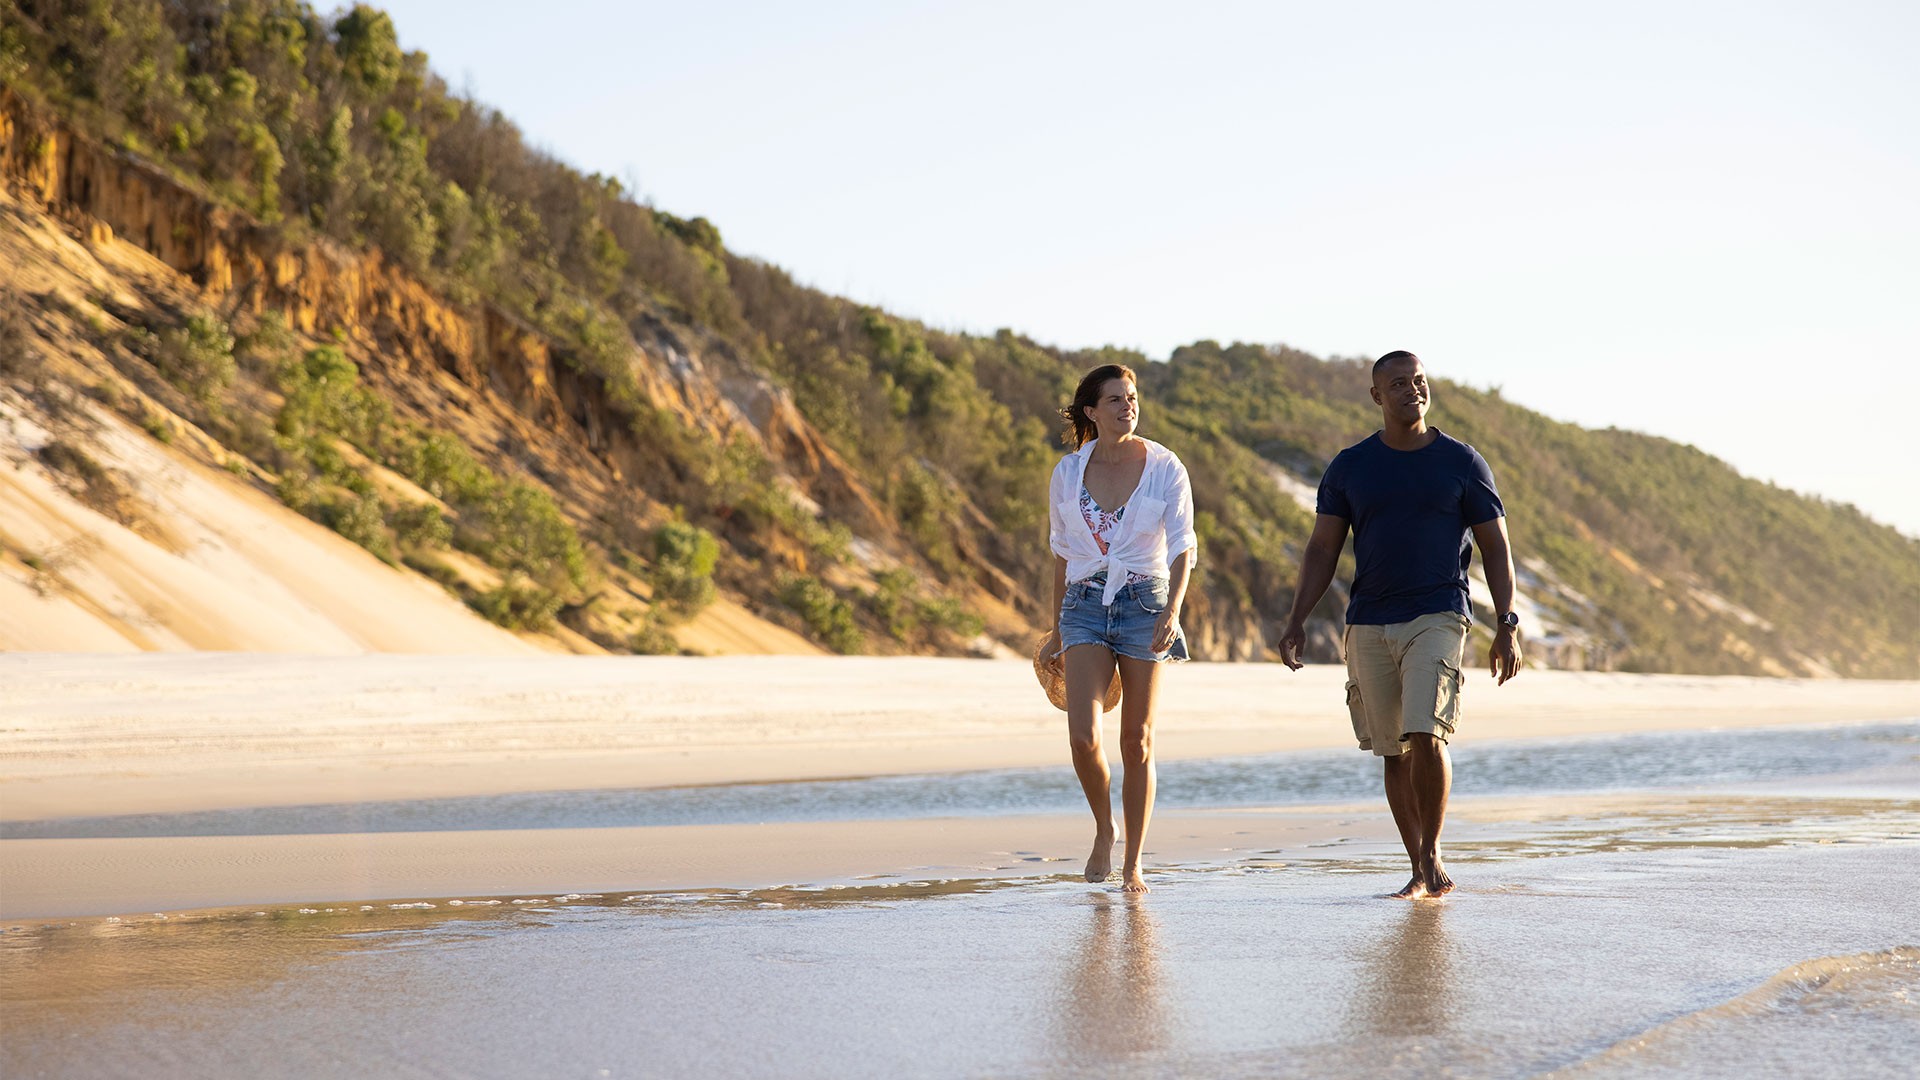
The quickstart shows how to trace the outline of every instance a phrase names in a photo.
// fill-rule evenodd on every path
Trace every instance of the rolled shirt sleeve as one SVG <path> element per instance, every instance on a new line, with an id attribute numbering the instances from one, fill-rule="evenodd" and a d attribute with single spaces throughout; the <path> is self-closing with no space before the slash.
<path id="1" fill-rule="evenodd" d="M 1063 459 L 1056 467 L 1050 480 L 1048 493 L 1049 545 L 1052 552 L 1062 558 L 1071 560 L 1075 555 L 1065 541 L 1065 531 L 1069 523 L 1062 518 L 1061 505 L 1064 500 L 1063 489 L 1065 483 L 1064 474 L 1068 471 L 1070 459 Z"/>
<path id="2" fill-rule="evenodd" d="M 1194 551 L 1196 561 L 1198 542 L 1194 521 L 1195 517 L 1189 477 L 1185 465 L 1176 458 L 1172 462 L 1172 474 L 1167 491 L 1165 522 L 1167 560 L 1169 567 L 1183 552 Z"/>

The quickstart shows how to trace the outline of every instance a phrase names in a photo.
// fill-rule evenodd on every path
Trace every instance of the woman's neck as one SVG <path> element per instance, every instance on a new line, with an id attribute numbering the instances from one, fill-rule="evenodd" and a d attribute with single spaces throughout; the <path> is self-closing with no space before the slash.
<path id="1" fill-rule="evenodd" d="M 1099 435 L 1090 456 L 1092 460 L 1105 464 L 1131 460 L 1135 455 L 1133 446 L 1142 442 L 1140 437 L 1132 432 L 1115 436 Z"/>

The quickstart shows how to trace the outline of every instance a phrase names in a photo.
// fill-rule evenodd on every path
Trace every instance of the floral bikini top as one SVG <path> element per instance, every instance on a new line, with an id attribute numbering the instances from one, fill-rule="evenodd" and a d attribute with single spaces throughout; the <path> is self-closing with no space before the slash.
<path id="1" fill-rule="evenodd" d="M 1106 554 L 1109 548 L 1109 537 L 1121 521 L 1126 509 L 1125 504 L 1112 511 L 1103 510 L 1095 501 L 1083 481 L 1079 498 L 1080 511 L 1102 554 Z M 1129 571 L 1126 583 L 1131 584 L 1154 580 L 1151 575 Z M 1106 582 L 1105 571 L 1098 571 L 1082 581 Z"/>

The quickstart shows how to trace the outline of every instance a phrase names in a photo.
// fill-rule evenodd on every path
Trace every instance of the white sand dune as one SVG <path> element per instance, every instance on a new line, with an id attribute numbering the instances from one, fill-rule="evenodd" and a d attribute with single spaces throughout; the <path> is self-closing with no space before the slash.
<path id="1" fill-rule="evenodd" d="M 172 304 L 197 303 L 191 283 L 138 247 L 107 234 L 79 243 L 64 225 L 0 193 L 0 296 L 24 316 L 49 392 L 24 397 L 17 386 L 0 386 L 0 651 L 214 650 L 348 654 L 376 651 L 467 654 L 600 653 L 599 645 L 564 627 L 547 634 L 512 634 L 482 620 L 438 585 L 409 570 L 387 566 L 349 541 L 280 504 L 257 484 L 222 471 L 228 451 L 131 385 L 99 347 L 102 334 L 119 323 L 103 306 L 140 309 L 151 298 L 169 297 Z M 676 632 L 683 646 L 699 652 L 821 655 L 821 647 L 723 597 Z M 94 461 L 132 493 L 128 507 L 139 519 L 131 530 L 67 491 L 36 452 L 57 439 Z M 166 443 L 139 429 L 122 414 L 145 416 L 171 436 Z M 118 400 L 117 412 L 87 395 Z"/>
<path id="2" fill-rule="evenodd" d="M 0 424 L 0 436 L 12 435 L 12 445 L 0 443 L 0 543 L 19 556 L 0 563 L 0 650 L 75 648 L 94 650 L 205 650 L 355 654 L 369 651 L 532 654 L 540 649 L 480 619 L 440 588 L 416 576 L 397 572 L 351 542 L 251 488 L 173 453 L 107 410 L 91 407 L 89 452 L 130 481 L 163 544 L 78 503 L 26 456 L 38 442 L 31 427 Z"/>

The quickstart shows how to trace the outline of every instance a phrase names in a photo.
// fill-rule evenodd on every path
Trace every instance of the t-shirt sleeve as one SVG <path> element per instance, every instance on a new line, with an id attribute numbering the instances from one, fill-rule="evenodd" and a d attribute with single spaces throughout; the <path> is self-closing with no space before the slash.
<path id="1" fill-rule="evenodd" d="M 1324 473 L 1318 489 L 1315 509 L 1318 514 L 1335 516 L 1350 522 L 1354 517 L 1346 490 L 1347 461 L 1344 452 L 1331 462 Z"/>
<path id="2" fill-rule="evenodd" d="M 1469 463 L 1462 495 L 1462 510 L 1465 521 L 1470 526 L 1483 524 L 1505 515 L 1504 506 L 1498 493 L 1492 472 L 1486 460 L 1474 448 L 1468 447 Z"/>

